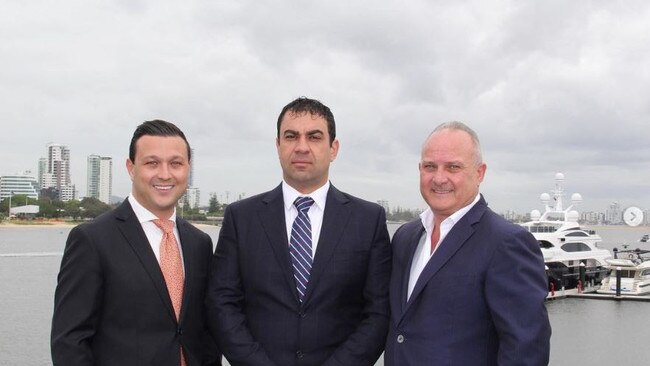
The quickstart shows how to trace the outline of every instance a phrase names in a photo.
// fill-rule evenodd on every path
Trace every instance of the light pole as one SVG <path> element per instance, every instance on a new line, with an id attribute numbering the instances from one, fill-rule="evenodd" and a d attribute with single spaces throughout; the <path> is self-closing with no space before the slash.
<path id="1" fill-rule="evenodd" d="M 13 194 L 12 190 L 11 192 L 10 190 L 9 201 L 8 218 L 8 220 L 11 220 L 11 201 Z"/>

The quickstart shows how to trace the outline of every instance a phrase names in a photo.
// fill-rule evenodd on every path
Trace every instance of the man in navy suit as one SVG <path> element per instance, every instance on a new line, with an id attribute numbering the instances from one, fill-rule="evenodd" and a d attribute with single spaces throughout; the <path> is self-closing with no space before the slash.
<path id="1" fill-rule="evenodd" d="M 538 243 L 531 234 L 521 227 L 508 222 L 490 210 L 479 191 L 487 166 L 482 160 L 479 141 L 475 132 L 461 122 L 450 122 L 438 126 L 425 141 L 419 165 L 421 193 L 429 208 L 419 218 L 400 227 L 393 237 L 393 263 L 390 289 L 391 319 L 384 360 L 386 366 L 455 365 L 548 365 L 551 330 L 544 302 L 547 295 L 547 285 L 543 259 Z"/>
<path id="2" fill-rule="evenodd" d="M 388 327 L 388 288 L 391 260 L 391 252 L 384 211 L 379 205 L 361 200 L 338 190 L 328 180 L 329 166 L 338 153 L 339 142 L 336 138 L 334 118 L 329 108 L 314 99 L 300 98 L 286 105 L 278 117 L 276 145 L 283 174 L 283 182 L 273 190 L 232 204 L 227 207 L 215 254 L 214 266 L 207 299 L 211 331 L 229 362 L 235 366 L 347 365 L 352 366 L 373 365 L 383 350 Z M 309 201 L 308 208 L 303 211 L 305 199 Z"/>
<path id="3" fill-rule="evenodd" d="M 204 301 L 212 255 L 212 242 L 209 236 L 176 215 L 175 205 L 186 189 L 191 159 L 191 150 L 183 132 L 175 125 L 165 121 L 155 120 L 142 123 L 133 134 L 126 166 L 132 181 L 132 193 L 120 206 L 88 223 L 77 226 L 70 232 L 62 260 L 56 288 L 51 336 L 53 365 L 180 366 L 220 365 L 221 358 L 207 329 L 205 318 Z M 167 232 L 157 225 L 166 225 Z"/>

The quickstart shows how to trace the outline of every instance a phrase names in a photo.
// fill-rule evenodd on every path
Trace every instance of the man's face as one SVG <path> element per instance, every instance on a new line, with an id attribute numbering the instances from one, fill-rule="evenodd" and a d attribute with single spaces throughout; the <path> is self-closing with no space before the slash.
<path id="1" fill-rule="evenodd" d="M 433 212 L 437 219 L 443 220 L 465 206 L 471 203 L 477 194 L 485 173 L 486 167 L 485 163 L 477 164 L 474 145 L 469 134 L 458 130 L 445 129 L 431 135 L 423 147 L 421 161 L 419 165 L 420 177 L 420 190 L 423 197 Z"/>
<path id="2" fill-rule="evenodd" d="M 132 181 L 132 192 L 136 200 L 159 218 L 166 219 L 170 217 L 178 200 L 186 190 L 190 165 L 186 143 L 180 136 L 157 136 L 145 135 L 136 140 L 136 153 L 134 163 L 127 158 L 126 165 Z"/>
<path id="3" fill-rule="evenodd" d="M 280 133 L 276 143 L 284 180 L 291 186 L 302 193 L 310 193 L 327 182 L 330 162 L 334 161 L 338 152 L 339 142 L 335 139 L 330 146 L 329 139 L 329 134 L 326 120 L 322 117 L 305 113 L 297 114 L 288 111 L 281 120 Z"/>

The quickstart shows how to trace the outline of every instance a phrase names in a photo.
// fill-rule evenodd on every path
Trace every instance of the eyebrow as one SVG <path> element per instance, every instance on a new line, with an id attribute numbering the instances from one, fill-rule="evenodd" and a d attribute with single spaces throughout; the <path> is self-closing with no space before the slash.
<path id="1" fill-rule="evenodd" d="M 313 129 L 315 130 L 310 130 L 306 132 L 306 135 L 323 134 L 325 132 L 319 129 Z M 299 135 L 300 133 L 299 131 L 295 130 L 288 129 L 283 132 L 283 135 L 289 133 L 295 134 Z"/>

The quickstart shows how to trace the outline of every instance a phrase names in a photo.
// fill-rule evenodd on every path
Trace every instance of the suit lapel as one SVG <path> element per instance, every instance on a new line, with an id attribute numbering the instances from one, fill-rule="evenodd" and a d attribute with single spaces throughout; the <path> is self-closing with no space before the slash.
<path id="1" fill-rule="evenodd" d="M 188 278 L 193 278 L 193 274 L 194 266 L 192 262 L 195 257 L 195 253 L 194 252 L 195 246 L 190 244 L 194 239 L 189 227 L 189 223 L 183 219 L 177 218 L 177 226 L 179 233 L 179 238 L 182 250 L 182 254 L 184 265 L 184 277 L 183 298 L 179 322 L 181 322 L 185 315 L 187 302 L 191 294 L 192 288 L 189 284 Z"/>
<path id="2" fill-rule="evenodd" d="M 140 223 L 127 200 L 115 210 L 117 226 L 124 238 L 129 244 L 139 259 L 153 283 L 153 284 L 166 307 L 170 316 L 176 321 L 176 318 L 166 285 L 158 262 Z"/>
<path id="3" fill-rule="evenodd" d="M 325 268 L 329 262 L 338 245 L 343 234 L 351 212 L 351 207 L 347 205 L 349 199 L 332 185 L 331 185 L 328 191 L 318 244 L 311 271 L 309 280 L 303 301 L 306 304 L 309 300 L 320 279 Z"/>
<path id="4" fill-rule="evenodd" d="M 402 313 L 406 313 L 410 307 L 420 294 L 426 285 L 435 275 L 454 255 L 466 242 L 470 238 L 474 232 L 473 225 L 478 222 L 485 211 L 487 206 L 482 196 L 480 199 L 454 226 L 441 243 L 439 248 L 431 258 L 420 275 L 417 281 L 413 291 Z"/>
<path id="5" fill-rule="evenodd" d="M 267 193 L 262 199 L 262 206 L 258 212 L 259 219 L 269 242 L 273 250 L 276 259 L 284 275 L 285 279 L 295 298 L 298 302 L 298 295 L 293 275 L 293 270 L 290 257 L 286 229 L 284 210 L 284 204 L 281 184 L 273 190 Z"/>
<path id="6" fill-rule="evenodd" d="M 425 231 L 425 227 L 420 224 L 416 229 L 412 231 L 411 235 L 408 235 L 405 249 L 406 251 L 406 265 L 402 274 L 402 291 L 399 300 L 400 308 L 403 312 L 405 309 L 408 292 L 408 288 L 410 277 L 410 273 L 415 253 L 417 249 L 420 239 Z"/>

